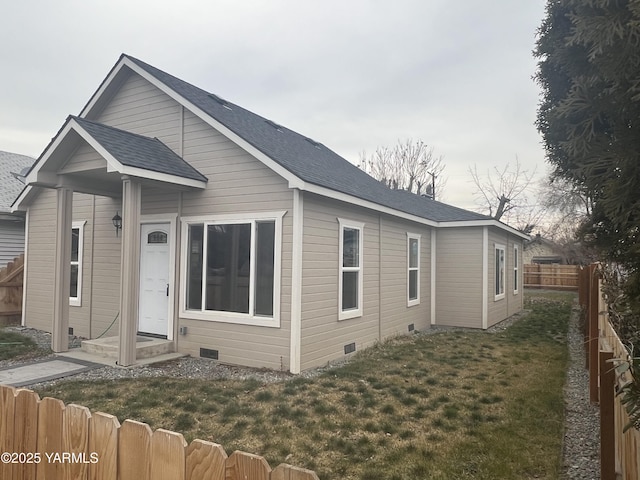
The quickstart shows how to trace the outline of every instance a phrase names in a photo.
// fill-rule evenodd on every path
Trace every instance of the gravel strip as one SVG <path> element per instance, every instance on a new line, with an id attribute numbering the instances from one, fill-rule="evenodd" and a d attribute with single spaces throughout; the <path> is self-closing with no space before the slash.
<path id="1" fill-rule="evenodd" d="M 566 409 L 564 442 L 563 443 L 563 480 L 598 480 L 600 471 L 599 458 L 599 408 L 590 404 L 588 388 L 588 371 L 584 368 L 585 360 L 582 335 L 579 328 L 579 310 L 575 308 L 572 314 L 567 338 L 570 354 L 570 362 L 567 372 L 564 396 Z M 73 376 L 74 380 L 118 379 L 168 376 L 193 379 L 213 379 L 228 378 L 242 380 L 252 378 L 267 383 L 284 381 L 296 377 L 288 373 L 264 369 L 255 369 L 225 365 L 207 359 L 188 357 L 184 357 L 177 360 L 163 363 L 131 368 L 123 368 L 106 366 Z M 33 356 L 42 359 L 55 356 L 50 352 L 51 334 L 34 329 L 19 327 L 9 327 L 8 329 L 27 335 L 34 339 L 39 348 Z M 527 312 L 523 311 L 488 329 L 488 334 L 501 332 L 517 321 L 525 316 Z M 306 378 L 312 378 L 330 369 L 343 364 L 349 360 L 341 360 L 320 368 L 305 371 L 300 375 Z M 30 362 L 34 358 L 28 359 L 0 361 L 0 368 Z M 419 333 L 422 335 L 457 329 L 442 327 L 435 327 Z M 65 380 L 60 379 L 28 386 L 30 388 L 39 388 L 49 386 Z M 70 337 L 70 346 L 79 346 L 82 339 L 77 337 Z"/>
<path id="2" fill-rule="evenodd" d="M 596 480 L 600 478 L 600 463 L 599 459 L 600 439 L 600 416 L 598 407 L 590 404 L 588 382 L 589 384 L 588 372 L 585 367 L 584 339 L 579 326 L 580 313 L 578 308 L 573 309 L 568 334 L 568 343 L 570 355 L 570 362 L 567 372 L 565 388 L 565 428 L 563 452 L 563 478 L 569 480 Z"/>

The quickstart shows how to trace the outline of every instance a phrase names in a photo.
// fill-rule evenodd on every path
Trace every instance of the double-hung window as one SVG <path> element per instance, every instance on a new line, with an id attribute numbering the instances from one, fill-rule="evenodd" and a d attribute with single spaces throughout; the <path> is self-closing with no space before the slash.
<path id="1" fill-rule="evenodd" d="M 339 225 L 339 286 L 338 290 L 339 302 L 339 320 L 342 320 L 362 316 L 363 286 L 363 237 L 364 223 L 338 219 Z"/>
<path id="2" fill-rule="evenodd" d="M 421 236 L 418 234 L 407 233 L 407 306 L 419 305 L 420 301 L 420 240 Z"/>
<path id="3" fill-rule="evenodd" d="M 84 226 L 86 222 L 82 221 L 83 222 L 73 222 L 72 225 L 71 250 L 70 265 L 70 285 L 69 306 L 81 306 L 82 280 L 83 252 L 83 248 Z"/>
<path id="4" fill-rule="evenodd" d="M 514 248 L 514 284 L 513 282 L 514 288 L 514 294 L 518 294 L 519 288 L 519 249 L 517 245 L 515 245 Z"/>
<path id="5" fill-rule="evenodd" d="M 283 212 L 265 214 L 230 216 L 220 216 L 204 220 L 188 218 L 183 219 L 184 257 L 182 314 L 189 318 L 268 326 L 279 326 L 279 310 L 281 227 Z"/>
<path id="6" fill-rule="evenodd" d="M 494 274 L 495 282 L 495 301 L 505 297 L 505 246 L 497 244 L 495 246 L 495 276 Z"/>

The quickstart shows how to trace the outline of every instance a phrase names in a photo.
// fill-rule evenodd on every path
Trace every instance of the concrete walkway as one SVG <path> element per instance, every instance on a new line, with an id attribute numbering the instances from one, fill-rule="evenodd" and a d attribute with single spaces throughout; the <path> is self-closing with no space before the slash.
<path id="1" fill-rule="evenodd" d="M 0 369 L 0 384 L 20 387 L 48 381 L 65 377 L 85 372 L 97 368 L 103 367 L 104 365 L 79 359 L 56 356 L 56 357 L 40 360 L 25 364 L 6 367 Z"/>

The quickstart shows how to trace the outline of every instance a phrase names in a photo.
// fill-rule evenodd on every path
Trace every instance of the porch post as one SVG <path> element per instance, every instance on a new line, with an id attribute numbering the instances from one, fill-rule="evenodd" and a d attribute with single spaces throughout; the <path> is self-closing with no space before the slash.
<path id="1" fill-rule="evenodd" d="M 57 207 L 56 214 L 56 230 L 54 276 L 53 321 L 52 330 L 52 351 L 57 352 L 63 352 L 68 350 L 69 299 L 70 291 L 70 270 L 72 223 L 72 206 L 73 190 L 67 187 L 57 187 L 56 192 Z"/>
<path id="2" fill-rule="evenodd" d="M 123 176 L 122 217 L 121 271 L 120 292 L 120 319 L 118 365 L 129 366 L 134 364 L 136 360 L 136 342 L 138 323 L 140 232 L 141 190 L 141 184 L 127 176 Z"/>

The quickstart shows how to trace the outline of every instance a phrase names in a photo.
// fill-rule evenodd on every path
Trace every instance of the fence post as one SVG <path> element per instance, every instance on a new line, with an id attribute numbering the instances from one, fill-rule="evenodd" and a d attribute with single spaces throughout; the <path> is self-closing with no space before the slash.
<path id="1" fill-rule="evenodd" d="M 582 276 L 581 283 L 583 291 L 583 298 L 580 329 L 582 334 L 584 349 L 584 368 L 589 369 L 589 305 L 591 305 L 589 298 L 591 294 L 591 284 L 590 279 L 591 267 L 590 265 L 582 269 Z"/>
<path id="2" fill-rule="evenodd" d="M 600 378 L 600 440 L 601 480 L 616 480 L 615 461 L 615 429 L 614 406 L 614 387 L 615 379 L 614 366 L 611 361 L 613 358 L 613 352 L 609 351 L 600 350 L 599 354 Z"/>
<path id="3" fill-rule="evenodd" d="M 599 279 L 597 275 L 597 266 L 594 264 L 590 266 L 590 289 L 588 314 L 589 352 L 589 385 L 590 399 L 591 403 L 597 404 L 599 399 L 598 390 L 598 384 L 599 364 L 598 360 L 599 342 L 599 336 L 598 323 L 599 317 L 598 313 L 599 299 Z"/>

